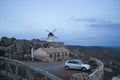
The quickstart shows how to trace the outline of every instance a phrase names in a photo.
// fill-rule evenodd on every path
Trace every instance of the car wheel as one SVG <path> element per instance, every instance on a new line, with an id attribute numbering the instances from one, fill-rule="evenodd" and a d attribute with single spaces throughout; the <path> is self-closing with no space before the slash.
<path id="1" fill-rule="evenodd" d="M 64 69 L 69 70 L 69 67 L 67 66 L 64 67 L 66 68 Z"/>
<path id="2" fill-rule="evenodd" d="M 84 67 L 83 66 L 82 71 L 86 71 L 86 68 Z"/>

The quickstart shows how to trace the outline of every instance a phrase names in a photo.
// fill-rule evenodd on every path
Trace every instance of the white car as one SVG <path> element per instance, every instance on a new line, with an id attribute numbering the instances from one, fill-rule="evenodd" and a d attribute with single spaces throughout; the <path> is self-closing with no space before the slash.
<path id="1" fill-rule="evenodd" d="M 66 70 L 71 69 L 82 69 L 82 71 L 86 71 L 91 69 L 91 66 L 87 64 L 85 64 L 80 60 L 67 60 L 65 63 L 65 68 Z"/>

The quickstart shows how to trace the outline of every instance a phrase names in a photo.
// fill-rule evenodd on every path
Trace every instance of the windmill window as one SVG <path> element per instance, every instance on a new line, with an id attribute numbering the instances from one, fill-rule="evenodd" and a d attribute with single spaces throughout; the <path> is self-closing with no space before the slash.
<path id="1" fill-rule="evenodd" d="M 60 56 L 59 52 L 58 54 L 58 58 Z"/>
<path id="2" fill-rule="evenodd" d="M 54 57 L 52 56 L 54 55 L 50 55 L 50 58 Z"/>
<path id="3" fill-rule="evenodd" d="M 56 54 L 54 54 L 54 60 L 56 60 Z"/>

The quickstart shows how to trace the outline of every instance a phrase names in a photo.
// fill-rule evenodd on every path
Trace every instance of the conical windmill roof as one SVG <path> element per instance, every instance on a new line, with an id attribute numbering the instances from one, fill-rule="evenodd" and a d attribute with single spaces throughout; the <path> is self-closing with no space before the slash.
<path id="1" fill-rule="evenodd" d="M 49 36 L 54 36 L 53 33 L 50 32 L 48 35 Z"/>

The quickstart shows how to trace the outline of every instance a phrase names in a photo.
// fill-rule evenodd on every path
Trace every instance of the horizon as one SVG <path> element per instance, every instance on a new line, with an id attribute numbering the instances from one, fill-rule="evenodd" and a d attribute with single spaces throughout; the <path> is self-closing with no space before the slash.
<path id="1" fill-rule="evenodd" d="M 76 46 L 80 47 L 78 46 L 87 47 L 102 47 L 115 49 L 120 49 L 120 46 L 106 46 L 94 45 L 76 45 L 72 44 L 74 45 L 70 44 L 66 44 L 63 42 L 65 46 Z M 6 37 L 10 39 L 13 38 L 15 38 L 17 40 L 29 40 L 30 41 L 34 39 L 37 39 L 39 38 L 27 39 L 22 38 L 24 39 L 20 38 L 18 38 L 12 37 L 2 36 L 0 39 L 1 42 L 2 37 Z M 41 41 L 46 41 L 46 42 L 48 41 L 39 39 Z"/>
<path id="2" fill-rule="evenodd" d="M 58 1 L 54 0 L 47 0 L 43 1 L 35 0 L 36 1 L 30 0 L 18 0 L 20 1 L 12 0 L 0 0 L 0 38 L 4 36 L 9 37 L 14 37 L 20 39 L 27 39 L 29 40 L 35 38 L 35 39 L 46 40 L 47 42 L 47 37 L 48 33 L 44 30 L 47 29 L 52 32 L 55 28 L 56 30 L 54 34 L 59 38 L 54 40 L 56 41 L 54 42 L 64 42 L 65 45 L 74 45 L 93 46 L 120 46 L 120 0 L 90 0 L 92 1 L 86 0 L 77 0 L 73 1 L 65 0 L 67 1 L 62 0 Z"/>

